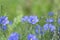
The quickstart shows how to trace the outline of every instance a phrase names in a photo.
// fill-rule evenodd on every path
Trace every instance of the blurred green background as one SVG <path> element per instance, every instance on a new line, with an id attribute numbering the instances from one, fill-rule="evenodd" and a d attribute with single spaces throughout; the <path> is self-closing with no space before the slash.
<path id="1" fill-rule="evenodd" d="M 18 16 L 29 15 L 33 15 L 31 14 L 35 15 L 34 14 L 39 16 L 44 15 L 49 12 L 52 11 L 55 13 L 58 12 L 56 11 L 60 9 L 60 5 L 58 4 L 60 4 L 60 0 L 0 0 L 0 15 L 6 15 L 10 17 L 8 18 L 13 20 L 14 17 Z"/>

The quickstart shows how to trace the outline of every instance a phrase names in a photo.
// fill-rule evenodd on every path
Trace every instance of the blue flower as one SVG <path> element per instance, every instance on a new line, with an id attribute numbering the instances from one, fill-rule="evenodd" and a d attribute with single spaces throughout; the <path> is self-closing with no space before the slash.
<path id="1" fill-rule="evenodd" d="M 40 35 L 44 34 L 43 27 L 42 27 L 39 25 L 38 24 L 35 28 L 36 35 L 37 34 L 42 34 Z"/>
<path id="2" fill-rule="evenodd" d="M 48 26 L 50 25 L 47 23 L 46 24 L 45 23 L 43 27 L 46 32 L 49 28 Z"/>
<path id="3" fill-rule="evenodd" d="M 5 25 L 9 23 L 8 17 L 5 16 L 1 16 L 0 19 L 0 24 Z"/>
<path id="4" fill-rule="evenodd" d="M 54 22 L 54 19 L 52 18 L 50 18 L 45 21 L 47 22 L 51 22 L 49 23 Z"/>
<path id="5" fill-rule="evenodd" d="M 54 32 L 56 28 L 55 27 L 54 25 L 50 24 L 49 25 L 50 31 L 53 32 Z"/>
<path id="6" fill-rule="evenodd" d="M 48 15 L 49 16 L 53 16 L 55 14 L 53 12 L 49 12 Z"/>
<path id="7" fill-rule="evenodd" d="M 49 28 L 51 32 L 54 32 L 56 28 L 55 27 L 54 25 L 50 24 L 46 23 L 48 24 L 46 24 L 43 26 L 45 31 L 49 30 Z"/>
<path id="8" fill-rule="evenodd" d="M 19 34 L 16 32 L 12 33 L 11 33 L 8 39 L 9 40 L 19 40 Z"/>
<path id="9" fill-rule="evenodd" d="M 21 21 L 24 22 L 26 22 L 28 20 L 28 16 L 23 16 L 25 17 L 22 17 Z"/>
<path id="10" fill-rule="evenodd" d="M 1 16 L 0 18 L 0 25 L 1 23 Z"/>
<path id="11" fill-rule="evenodd" d="M 40 34 L 43 35 L 45 33 L 42 26 L 41 28 L 40 26 Z"/>
<path id="12" fill-rule="evenodd" d="M 36 24 L 39 20 L 37 16 L 30 16 L 28 20 L 28 22 L 32 24 Z"/>
<path id="13" fill-rule="evenodd" d="M 11 21 L 9 21 L 9 25 L 12 25 L 14 23 Z"/>
<path id="14" fill-rule="evenodd" d="M 60 24 L 60 18 L 58 18 L 58 24 Z"/>
<path id="15" fill-rule="evenodd" d="M 5 24 L 4 27 L 3 25 L 1 29 L 4 31 L 6 31 L 7 30 L 7 26 Z"/>
<path id="16" fill-rule="evenodd" d="M 36 35 L 37 34 L 39 34 L 40 29 L 40 25 L 37 25 L 35 28 Z"/>
<path id="17" fill-rule="evenodd" d="M 37 35 L 32 34 L 28 34 L 27 39 L 28 40 L 38 40 L 36 36 Z"/>

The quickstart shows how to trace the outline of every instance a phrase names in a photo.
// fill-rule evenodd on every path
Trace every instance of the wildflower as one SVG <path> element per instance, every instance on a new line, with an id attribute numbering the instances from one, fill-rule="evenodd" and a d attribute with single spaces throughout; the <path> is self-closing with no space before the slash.
<path id="1" fill-rule="evenodd" d="M 49 25 L 50 31 L 53 32 L 54 32 L 56 28 L 55 27 L 54 25 L 50 24 Z"/>
<path id="2" fill-rule="evenodd" d="M 5 25 L 3 26 L 2 27 L 1 29 L 4 31 L 7 30 L 7 26 Z"/>
<path id="3" fill-rule="evenodd" d="M 24 16 L 21 20 L 22 22 L 26 22 L 28 20 L 28 16 Z"/>
<path id="4" fill-rule="evenodd" d="M 1 16 L 0 19 L 0 24 L 5 25 L 9 23 L 8 17 L 5 16 Z"/>
<path id="5" fill-rule="evenodd" d="M 53 12 L 49 12 L 48 15 L 49 16 L 53 16 L 55 14 Z"/>
<path id="6" fill-rule="evenodd" d="M 40 27 L 40 34 L 43 35 L 44 33 L 44 31 L 42 27 Z"/>
<path id="7" fill-rule="evenodd" d="M 52 18 L 50 18 L 45 21 L 47 22 L 51 22 L 49 23 L 54 22 L 54 19 Z"/>
<path id="8" fill-rule="evenodd" d="M 43 27 L 46 32 L 49 28 L 48 26 L 50 25 L 47 23 L 46 24 L 45 23 Z"/>
<path id="9" fill-rule="evenodd" d="M 11 21 L 9 21 L 9 24 L 12 25 L 14 23 Z"/>
<path id="10" fill-rule="evenodd" d="M 40 25 L 37 25 L 35 29 L 36 34 L 44 34 L 43 29 Z"/>
<path id="11" fill-rule="evenodd" d="M 36 36 L 37 35 L 32 34 L 28 34 L 27 39 L 28 40 L 38 40 Z"/>
<path id="12" fill-rule="evenodd" d="M 39 20 L 37 16 L 30 16 L 28 20 L 28 22 L 32 24 L 36 24 Z"/>
<path id="13" fill-rule="evenodd" d="M 60 18 L 58 18 L 58 24 L 60 24 Z"/>
<path id="14" fill-rule="evenodd" d="M 15 32 L 13 33 L 9 36 L 8 40 L 19 40 L 19 34 Z"/>
<path id="15" fill-rule="evenodd" d="M 40 26 L 41 25 L 37 25 L 35 28 L 36 35 L 37 34 L 39 34 Z"/>
<path id="16" fill-rule="evenodd" d="M 55 30 L 55 26 L 51 24 L 46 24 L 43 26 L 45 31 L 49 30 L 49 28 L 51 32 L 54 32 Z"/>

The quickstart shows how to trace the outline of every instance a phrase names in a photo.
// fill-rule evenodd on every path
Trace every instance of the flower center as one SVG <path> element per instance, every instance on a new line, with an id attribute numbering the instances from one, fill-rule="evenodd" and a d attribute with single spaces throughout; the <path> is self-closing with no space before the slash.
<path id="1" fill-rule="evenodd" d="M 32 40 L 32 38 L 29 39 Z"/>
<path id="2" fill-rule="evenodd" d="M 34 22 L 34 20 L 31 21 Z"/>

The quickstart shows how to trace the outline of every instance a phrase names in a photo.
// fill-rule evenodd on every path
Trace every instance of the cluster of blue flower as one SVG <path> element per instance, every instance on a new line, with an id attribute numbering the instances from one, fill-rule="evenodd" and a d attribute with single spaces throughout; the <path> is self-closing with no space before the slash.
<path id="1" fill-rule="evenodd" d="M 36 26 L 35 31 L 37 34 L 44 34 L 45 32 L 49 30 L 50 32 L 55 32 L 56 31 L 56 26 L 55 25 L 53 25 L 53 23 L 55 21 L 54 18 L 52 16 L 55 14 L 53 12 L 50 12 L 48 13 L 48 16 L 51 16 L 46 19 L 46 24 L 43 25 L 43 27 L 40 26 L 39 24 Z M 37 16 L 25 16 L 22 18 L 22 22 L 27 22 L 31 24 L 35 24 L 40 21 L 39 20 Z M 60 18 L 58 18 L 57 23 L 60 24 Z M 58 32 L 60 32 L 60 29 L 58 28 Z M 32 39 L 33 39 L 33 36 Z M 51 18 L 50 18 L 51 17 Z"/>
<path id="2" fill-rule="evenodd" d="M 0 19 L 0 23 L 1 29 L 6 30 L 7 28 L 7 26 L 6 26 L 9 22 L 8 17 L 5 16 L 1 16 Z"/>
<path id="3" fill-rule="evenodd" d="M 53 18 L 50 18 L 46 19 L 46 24 L 42 25 L 44 26 L 42 27 L 38 24 L 35 28 L 36 35 L 37 34 L 41 34 L 41 35 L 45 33 L 45 32 L 49 30 L 49 31 L 54 32 L 56 29 L 55 25 L 52 24 L 53 21 L 54 23 L 54 19 Z M 24 22 L 27 22 L 34 25 L 35 24 L 39 22 L 39 18 L 36 16 L 25 16 L 21 19 L 23 23 Z M 6 26 L 9 22 L 8 17 L 4 16 L 3 16 L 1 17 L 0 18 L 0 23 L 2 27 L 2 29 L 6 30 L 7 27 Z M 13 33 L 12 32 L 8 39 L 9 40 L 19 40 L 20 35 L 16 32 Z M 30 34 L 32 33 L 28 34 L 27 39 L 28 40 L 38 40 L 38 39 L 35 34 Z M 54 14 L 51 12 L 48 13 L 49 16 L 53 16 Z M 60 24 L 60 18 L 58 18 L 58 24 Z M 60 33 L 60 28 L 58 30 Z"/>
<path id="4" fill-rule="evenodd" d="M 36 24 L 39 20 L 37 16 L 25 16 L 22 18 L 22 22 L 28 22 L 32 24 Z"/>
<path id="5" fill-rule="evenodd" d="M 19 40 L 20 38 L 19 39 L 20 35 L 16 32 L 13 33 L 12 32 L 8 39 L 9 40 Z M 36 36 L 37 35 L 32 34 L 28 34 L 27 39 L 28 40 L 38 40 Z"/>
<path id="6" fill-rule="evenodd" d="M 8 39 L 9 40 L 19 40 L 19 36 L 21 36 L 16 32 L 13 33 L 12 32 Z"/>

